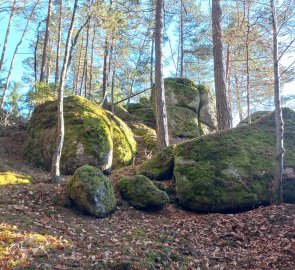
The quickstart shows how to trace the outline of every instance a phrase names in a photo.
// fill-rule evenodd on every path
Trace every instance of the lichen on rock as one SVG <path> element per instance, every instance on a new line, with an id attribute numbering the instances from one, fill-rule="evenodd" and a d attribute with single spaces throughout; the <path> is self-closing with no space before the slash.
<path id="1" fill-rule="evenodd" d="M 160 190 L 155 186 L 151 180 L 146 177 L 142 175 L 138 175 L 128 178 L 122 177 L 118 185 L 119 190 L 123 198 L 131 205 L 136 208 L 141 209 L 159 209 L 163 207 L 169 200 L 168 196 L 165 192 Z"/>
<path id="2" fill-rule="evenodd" d="M 109 179 L 104 175 L 102 171 L 94 167 L 90 166 L 84 166 L 77 169 L 71 179 L 67 185 L 67 192 L 68 196 L 73 203 L 81 210 L 89 214 L 99 217 L 105 217 L 115 209 L 116 205 L 116 199 L 114 193 L 113 187 Z"/>

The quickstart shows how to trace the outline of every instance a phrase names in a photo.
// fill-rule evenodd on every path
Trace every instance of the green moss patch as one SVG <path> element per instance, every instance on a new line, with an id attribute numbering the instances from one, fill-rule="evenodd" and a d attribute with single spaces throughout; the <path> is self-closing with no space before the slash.
<path id="1" fill-rule="evenodd" d="M 165 180 L 172 179 L 173 173 L 174 162 L 173 151 L 175 145 L 173 145 L 166 148 L 156 154 L 150 159 L 146 161 L 137 169 L 137 173 L 145 176 L 153 180 Z"/>
<path id="2" fill-rule="evenodd" d="M 177 146 L 174 151 L 175 159 L 174 176 L 176 180 L 177 195 L 180 203 L 183 207 L 193 210 L 210 212 L 237 211 L 244 209 L 248 209 L 270 203 L 270 184 L 273 178 L 273 173 L 275 166 L 275 118 L 273 113 L 264 117 L 250 125 L 244 126 L 227 131 L 221 132 L 185 142 Z M 285 167 L 295 168 L 295 112 L 287 108 L 283 110 L 285 122 Z"/>

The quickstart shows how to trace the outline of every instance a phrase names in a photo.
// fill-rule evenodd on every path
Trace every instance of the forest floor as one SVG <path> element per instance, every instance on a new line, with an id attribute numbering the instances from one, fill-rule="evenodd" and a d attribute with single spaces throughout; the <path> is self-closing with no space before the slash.
<path id="1" fill-rule="evenodd" d="M 0 190 L 0 270 L 19 269 L 175 269 L 295 269 L 295 205 L 283 204 L 279 206 L 269 206 L 238 214 L 201 214 L 185 211 L 172 204 L 167 205 L 160 212 L 141 212 L 120 201 L 117 210 L 106 219 L 98 219 L 84 214 L 67 206 L 64 184 L 56 185 L 49 183 L 49 174 L 41 170 L 32 168 L 21 159 L 20 151 L 23 140 L 23 131 L 0 139 L 0 171 L 10 171 L 32 175 L 35 180 L 32 184 L 20 185 L 1 185 Z M 111 178 L 114 182 L 119 176 L 134 174 L 134 166 L 112 172 Z"/>

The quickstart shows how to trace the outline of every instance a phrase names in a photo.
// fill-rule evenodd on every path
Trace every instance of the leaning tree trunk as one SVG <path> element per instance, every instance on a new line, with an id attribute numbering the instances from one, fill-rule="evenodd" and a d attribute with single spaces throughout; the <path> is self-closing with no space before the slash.
<path id="1" fill-rule="evenodd" d="M 158 148 L 161 150 L 169 145 L 168 126 L 167 121 L 167 117 L 165 97 L 164 81 L 163 74 L 163 47 L 162 49 L 163 43 L 163 0 L 157 0 L 156 5 L 156 16 L 155 39 L 155 105 L 156 113 L 157 135 L 157 140 Z"/>
<path id="2" fill-rule="evenodd" d="M 220 3 L 220 0 L 212 0 L 212 28 L 213 46 L 214 68 L 215 89 L 216 95 L 217 118 L 218 124 L 218 129 L 221 130 L 231 129 L 231 114 L 227 95 L 227 91 L 226 87 L 224 67 L 223 60 L 223 49 L 222 38 L 221 23 L 222 15 Z"/>
<path id="3" fill-rule="evenodd" d="M 43 49 L 42 58 L 41 66 L 40 81 L 41 82 L 45 81 L 46 64 L 47 56 L 47 49 L 49 37 L 50 20 L 51 16 L 51 6 L 52 0 L 49 0 L 48 5 L 48 9 L 46 25 L 45 36 Z"/>
<path id="4" fill-rule="evenodd" d="M 3 93 L 0 104 L 0 108 L 3 108 L 6 96 L 6 95 L 10 82 L 11 73 L 13 68 L 15 59 L 19 48 L 23 41 L 25 35 L 27 31 L 27 29 L 32 18 L 36 7 L 39 2 L 39 0 L 38 0 L 33 7 L 30 14 L 29 18 L 28 18 L 24 29 L 22 33 L 22 35 L 17 45 L 16 45 L 10 65 L 8 73 L 4 87 Z"/>
<path id="5" fill-rule="evenodd" d="M 76 12 L 78 4 L 78 0 L 75 0 L 71 21 L 66 43 L 64 60 L 62 69 L 60 82 L 58 94 L 58 127 L 56 141 L 56 148 L 52 159 L 51 178 L 52 182 L 57 183 L 61 182 L 60 171 L 60 163 L 62 151 L 64 140 L 64 121 L 63 104 L 63 100 L 64 90 L 66 79 L 68 63 L 70 54 L 69 47 L 72 35 L 75 17 Z"/>
<path id="6" fill-rule="evenodd" d="M 273 40 L 273 58 L 274 80 L 274 98 L 275 108 L 276 130 L 276 162 L 274 178 L 272 188 L 273 188 L 272 193 L 272 202 L 277 204 L 283 202 L 282 176 L 283 176 L 283 164 L 284 148 L 283 144 L 284 132 L 284 126 L 282 112 L 280 92 L 279 68 L 278 47 L 278 42 L 277 37 L 278 35 L 276 17 L 276 10 L 274 0 L 270 0 L 272 16 Z"/>
<path id="7" fill-rule="evenodd" d="M 5 38 L 1 55 L 0 64 L 0 74 L 3 66 L 5 55 L 8 39 L 10 32 L 12 19 L 14 14 L 16 4 L 16 0 L 14 0 L 14 1 L 12 5 L 11 12 L 9 18 L 8 24 L 5 36 Z"/>

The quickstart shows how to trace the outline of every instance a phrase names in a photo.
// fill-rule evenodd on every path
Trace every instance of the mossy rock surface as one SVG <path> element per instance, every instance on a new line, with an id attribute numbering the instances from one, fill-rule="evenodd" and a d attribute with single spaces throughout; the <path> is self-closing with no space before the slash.
<path id="1" fill-rule="evenodd" d="M 152 209 L 161 209 L 169 200 L 168 196 L 165 192 L 160 190 L 155 186 L 151 180 L 146 177 L 142 175 L 138 175 L 133 177 L 127 178 L 123 177 L 120 181 L 118 186 L 121 194 L 124 199 L 132 206 L 136 208 L 145 210 Z"/>
<path id="2" fill-rule="evenodd" d="M 168 125 L 169 136 L 173 138 L 195 138 L 200 136 L 200 132 L 198 122 L 198 118 L 196 113 L 189 109 L 181 107 L 167 105 Z"/>
<path id="3" fill-rule="evenodd" d="M 157 128 L 156 127 L 156 122 L 154 113 L 152 107 L 151 103 L 146 102 L 144 103 L 131 103 L 126 106 L 128 112 L 134 117 L 134 121 L 143 123 L 145 125 L 153 129 Z"/>
<path id="4" fill-rule="evenodd" d="M 264 117 L 250 125 L 243 126 L 227 131 L 221 132 L 185 142 L 176 146 L 174 153 L 175 159 L 174 176 L 176 180 L 176 187 L 179 203 L 185 208 L 197 211 L 206 212 L 234 212 L 249 209 L 270 203 L 270 185 L 273 178 L 273 174 L 275 166 L 275 117 L 273 113 Z M 283 112 L 285 124 L 285 167 L 295 170 L 295 112 L 289 109 L 285 108 Z M 290 187 L 285 192 L 293 193 Z M 293 185 L 295 181 L 288 183 Z"/>
<path id="5" fill-rule="evenodd" d="M 137 170 L 137 174 L 140 174 L 145 176 L 153 180 L 167 180 L 172 179 L 173 173 L 174 163 L 173 150 L 175 146 L 176 145 L 172 145 L 168 147 L 157 153 L 150 159 L 142 163 Z"/>
<path id="6" fill-rule="evenodd" d="M 77 168 L 86 164 L 95 166 L 105 170 L 109 170 L 113 167 L 119 167 L 127 165 L 131 163 L 137 147 L 132 132 L 124 122 L 115 116 L 88 100 L 77 96 L 68 96 L 64 100 L 65 138 L 61 161 L 61 171 L 65 174 L 72 174 Z M 28 130 L 28 137 L 24 146 L 23 153 L 25 158 L 38 166 L 41 166 L 49 170 L 51 169 L 52 156 L 55 148 L 57 125 L 57 101 L 47 102 L 36 108 L 30 120 Z"/>
<path id="7" fill-rule="evenodd" d="M 116 205 L 116 199 L 114 193 L 113 187 L 109 179 L 104 175 L 102 171 L 94 167 L 90 166 L 82 166 L 76 170 L 73 176 L 67 185 L 67 193 L 69 197 L 78 208 L 83 211 L 89 214 L 99 217 L 104 217 L 111 213 L 115 209 Z"/>
<path id="8" fill-rule="evenodd" d="M 250 116 L 251 119 L 251 123 L 257 120 L 258 120 L 268 114 L 270 114 L 273 112 L 269 111 L 259 111 L 252 113 Z M 248 125 L 248 119 L 247 117 L 241 121 L 237 126 L 237 127 L 241 126 Z"/>
<path id="9" fill-rule="evenodd" d="M 156 147 L 157 139 L 157 135 L 155 130 L 139 122 L 134 122 L 129 125 L 132 131 L 135 135 L 143 137 L 143 142 L 144 140 L 145 146 L 149 149 L 153 149 Z"/>
<path id="10" fill-rule="evenodd" d="M 217 125 L 216 120 L 215 100 L 212 95 L 209 87 L 201 84 L 197 84 L 190 80 L 185 78 L 168 78 L 164 80 L 165 86 L 165 93 L 169 133 L 170 138 L 195 138 L 215 130 Z M 155 90 L 153 86 L 151 99 L 153 103 L 153 108 L 155 112 Z"/>

